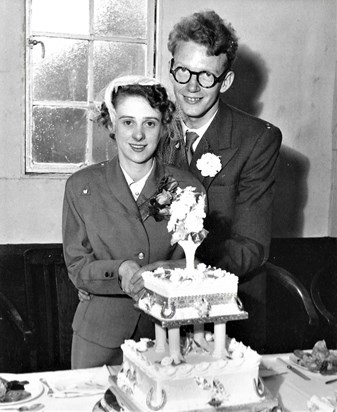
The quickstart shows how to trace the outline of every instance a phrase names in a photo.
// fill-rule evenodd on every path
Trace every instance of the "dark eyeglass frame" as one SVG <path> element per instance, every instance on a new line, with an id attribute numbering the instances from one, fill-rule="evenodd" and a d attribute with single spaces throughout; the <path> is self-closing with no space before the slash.
<path id="1" fill-rule="evenodd" d="M 176 82 L 180 84 L 187 84 L 191 79 L 192 75 L 196 75 L 197 81 L 200 86 L 204 88 L 211 88 L 215 86 L 218 83 L 222 81 L 229 70 L 227 67 L 224 72 L 219 76 L 218 77 L 214 75 L 214 74 L 207 71 L 203 71 L 199 72 L 192 71 L 185 67 L 181 66 L 179 66 L 174 69 L 173 70 L 174 58 L 172 58 L 170 64 L 170 72 L 173 76 Z M 199 76 L 204 73 L 208 73 L 212 75 L 214 79 L 213 84 L 209 86 L 204 86 L 200 83 L 199 78 Z M 189 72 L 189 77 L 187 81 L 181 81 L 177 80 L 176 75 L 176 73 L 179 69 L 183 69 Z"/>

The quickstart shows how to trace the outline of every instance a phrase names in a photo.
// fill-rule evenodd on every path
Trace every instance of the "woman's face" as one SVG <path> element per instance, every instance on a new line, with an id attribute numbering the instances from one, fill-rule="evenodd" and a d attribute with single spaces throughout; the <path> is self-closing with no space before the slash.
<path id="1" fill-rule="evenodd" d="M 149 103 L 144 97 L 138 96 L 122 96 L 117 99 L 115 107 L 116 112 L 115 131 L 115 137 L 117 145 L 120 164 L 127 170 L 139 170 L 139 167 L 144 167 L 145 174 L 149 170 L 152 164 L 152 159 L 160 138 L 161 124 L 162 115 L 159 111 L 151 107 Z"/>

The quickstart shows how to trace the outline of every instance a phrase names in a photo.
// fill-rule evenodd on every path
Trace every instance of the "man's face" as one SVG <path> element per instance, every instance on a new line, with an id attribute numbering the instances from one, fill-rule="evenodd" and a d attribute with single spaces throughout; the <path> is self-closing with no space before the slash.
<path id="1" fill-rule="evenodd" d="M 184 84 L 177 83 L 172 74 L 169 75 L 172 83 L 176 99 L 176 103 L 180 106 L 183 112 L 187 117 L 185 121 L 188 127 L 198 128 L 204 125 L 213 116 L 217 109 L 219 103 L 220 91 L 224 91 L 225 80 L 215 84 L 212 88 L 204 88 L 199 85 L 196 75 L 192 75 L 188 83 Z M 222 54 L 218 56 L 208 56 L 206 47 L 198 44 L 192 41 L 187 42 L 180 42 L 177 47 L 174 56 L 174 62 L 173 69 L 179 66 L 183 67 L 195 72 L 207 71 L 218 77 L 223 73 L 226 67 L 227 59 L 226 55 Z"/>

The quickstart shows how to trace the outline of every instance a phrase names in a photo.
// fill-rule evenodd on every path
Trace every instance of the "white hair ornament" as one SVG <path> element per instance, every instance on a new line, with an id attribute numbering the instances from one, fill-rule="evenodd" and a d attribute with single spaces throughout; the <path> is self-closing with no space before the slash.
<path id="1" fill-rule="evenodd" d="M 145 86 L 160 85 L 160 82 L 154 78 L 144 76 L 136 75 L 128 75 L 126 76 L 118 77 L 111 81 L 106 88 L 104 96 L 104 102 L 108 110 L 110 118 L 114 129 L 114 120 L 116 117 L 116 112 L 111 100 L 112 93 L 117 91 L 120 86 L 134 85 L 138 84 L 139 85 Z"/>

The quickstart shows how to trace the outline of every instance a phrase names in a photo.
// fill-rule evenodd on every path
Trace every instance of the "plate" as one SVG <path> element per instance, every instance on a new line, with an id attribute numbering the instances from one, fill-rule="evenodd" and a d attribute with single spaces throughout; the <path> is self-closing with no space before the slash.
<path id="1" fill-rule="evenodd" d="M 322 376 L 326 376 L 337 375 L 337 369 L 336 365 L 333 369 L 334 370 L 329 370 L 321 374 L 319 370 L 312 370 L 310 369 L 306 366 L 302 364 L 301 363 L 301 358 L 297 356 L 294 354 L 290 354 L 289 356 L 289 360 L 295 365 L 299 368 L 312 373 L 318 374 Z M 312 352 L 310 351 L 302 351 L 306 354 L 311 355 Z M 329 351 L 332 352 L 336 352 L 334 351 Z"/>
<path id="2" fill-rule="evenodd" d="M 13 406 L 24 404 L 32 400 L 37 398 L 43 394 L 44 388 L 43 384 L 38 380 L 27 377 L 18 376 L 14 374 L 4 374 L 0 373 L 0 377 L 8 381 L 16 380 L 20 381 L 25 380 L 29 381 L 29 383 L 25 385 L 25 390 L 31 394 L 30 396 L 24 399 L 18 401 L 10 402 L 0 402 L 0 410 L 9 408 Z"/>

